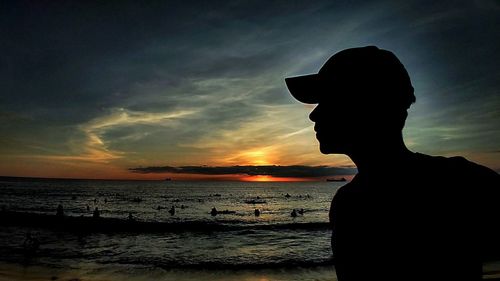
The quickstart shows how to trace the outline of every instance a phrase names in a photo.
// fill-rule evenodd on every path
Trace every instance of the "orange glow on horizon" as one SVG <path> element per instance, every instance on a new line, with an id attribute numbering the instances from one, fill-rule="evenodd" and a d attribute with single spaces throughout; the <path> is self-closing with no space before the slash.
<path id="1" fill-rule="evenodd" d="M 207 174 L 158 173 L 135 173 L 122 166 L 113 165 L 108 163 L 94 163 L 86 161 L 78 161 L 74 159 L 56 159 L 59 161 L 51 162 L 55 159 L 49 159 L 41 157 L 31 159 L 30 165 L 27 165 L 22 157 L 14 157 L 0 164 L 1 176 L 49 178 L 86 179 L 125 180 L 164 180 L 169 178 L 173 181 L 237 181 L 260 182 L 280 182 L 319 181 L 324 181 L 325 178 L 276 177 L 269 175 L 226 174 L 213 175 Z"/>
<path id="2" fill-rule="evenodd" d="M 265 182 L 274 181 L 272 177 L 267 175 L 257 175 L 255 176 L 250 176 L 242 178 L 243 181 L 248 181 Z"/>
<path id="3" fill-rule="evenodd" d="M 244 176 L 239 179 L 240 181 L 267 182 L 289 182 L 308 181 L 316 181 L 319 179 L 307 178 L 286 177 L 275 177 L 267 175 L 256 175 L 254 176 Z"/>
<path id="4" fill-rule="evenodd" d="M 171 178 L 172 181 L 234 181 L 257 182 L 289 182 L 312 181 L 322 181 L 325 179 L 317 178 L 307 178 L 285 177 L 275 177 L 268 175 L 253 175 L 251 176 L 238 174 L 220 175 L 205 175 L 193 174 L 185 175 L 175 174 L 160 176 L 157 174 L 149 174 L 149 178 L 148 176 L 141 178 L 143 179 L 158 180 L 162 180 L 166 178 Z"/>

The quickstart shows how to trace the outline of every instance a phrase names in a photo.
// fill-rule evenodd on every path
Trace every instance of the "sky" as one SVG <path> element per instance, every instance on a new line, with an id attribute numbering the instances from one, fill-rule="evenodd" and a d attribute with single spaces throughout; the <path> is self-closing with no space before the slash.
<path id="1" fill-rule="evenodd" d="M 0 7 L 0 175 L 10 176 L 119 179 L 234 179 L 239 180 L 302 179 L 355 174 L 355 166 L 345 155 L 321 155 L 308 114 L 315 106 L 301 104 L 290 96 L 284 83 L 284 77 L 315 73 L 331 55 L 345 48 L 373 45 L 394 52 L 409 71 L 417 101 L 410 109 L 404 132 L 405 140 L 410 150 L 433 155 L 460 155 L 500 172 L 500 68 L 500 2 L 492 0 L 458 1 L 185 1 L 1 1 Z"/>

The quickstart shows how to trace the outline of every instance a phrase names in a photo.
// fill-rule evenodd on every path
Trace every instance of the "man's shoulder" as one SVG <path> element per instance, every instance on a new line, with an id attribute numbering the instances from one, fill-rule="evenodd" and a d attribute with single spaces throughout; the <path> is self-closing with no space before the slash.
<path id="1" fill-rule="evenodd" d="M 443 174 L 454 174 L 458 176 L 488 177 L 496 177 L 500 178 L 500 175 L 491 169 L 487 167 L 471 161 L 461 156 L 446 157 L 442 156 L 432 156 L 419 153 L 416 153 L 417 161 L 417 165 L 423 166 L 436 171 L 438 173 Z"/>
<path id="2" fill-rule="evenodd" d="M 340 187 L 339 187 L 334 196 L 333 201 L 338 201 L 343 200 L 341 201 L 349 200 L 354 195 L 360 192 L 361 185 L 357 182 L 357 180 L 355 176 L 354 179 L 346 184 Z"/>
<path id="3" fill-rule="evenodd" d="M 356 186 L 356 184 L 352 181 L 338 188 L 332 199 L 329 214 L 330 219 L 331 223 L 333 221 L 333 217 L 336 212 L 336 210 L 343 209 L 347 207 L 352 205 L 351 203 L 354 199 L 356 197 L 351 195 L 355 192 Z"/>

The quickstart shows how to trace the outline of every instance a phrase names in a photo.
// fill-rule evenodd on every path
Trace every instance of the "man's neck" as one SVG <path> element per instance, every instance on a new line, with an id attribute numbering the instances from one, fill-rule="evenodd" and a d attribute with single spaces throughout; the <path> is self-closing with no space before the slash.
<path id="1" fill-rule="evenodd" d="M 396 144 L 387 145 L 387 143 L 376 147 L 378 149 L 362 150 L 347 154 L 355 164 L 360 174 L 370 175 L 383 173 L 387 173 L 387 167 L 398 167 L 412 157 L 414 153 L 407 149 L 407 148 L 402 140 Z"/>

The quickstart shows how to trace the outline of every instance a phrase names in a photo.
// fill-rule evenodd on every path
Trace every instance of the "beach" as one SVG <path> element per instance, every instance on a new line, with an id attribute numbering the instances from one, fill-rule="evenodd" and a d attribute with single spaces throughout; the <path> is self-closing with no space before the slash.
<path id="1" fill-rule="evenodd" d="M 25 266 L 6 264 L 0 264 L 0 280 L 4 281 L 44 281 L 48 280 L 81 281 L 104 281 L 127 280 L 135 281 L 158 280 L 177 280 L 181 281 L 210 280 L 228 281 L 232 280 L 251 281 L 259 281 L 270 280 L 283 281 L 288 280 L 295 281 L 304 280 L 331 281 L 336 280 L 333 267 L 328 267 L 280 269 L 240 270 L 165 270 L 157 268 L 136 268 L 122 267 L 102 269 L 96 269 L 93 265 L 92 269 L 87 268 L 73 269 L 63 268 L 57 269 L 53 269 L 36 266 Z"/>
<path id="2" fill-rule="evenodd" d="M 5 181 L 0 183 L 2 204 L 0 238 L 0 280 L 236 280 L 335 280 L 330 245 L 330 231 L 328 225 L 328 210 L 331 199 L 340 184 L 324 182 L 308 183 L 175 182 L 121 181 L 35 181 Z M 28 239 L 36 239 L 38 246 L 33 252 L 25 245 Z M 95 219 L 93 214 L 96 207 L 101 215 Z M 56 215 L 59 204 L 62 208 L 62 215 Z M 215 215 L 210 214 L 213 207 L 219 210 Z M 255 215 L 255 209 L 259 209 L 259 215 Z M 290 214 L 296 209 L 296 217 Z M 174 207 L 175 214 L 168 212 Z"/>
<path id="3" fill-rule="evenodd" d="M 0 263 L 0 281 L 45 281 L 49 280 L 74 281 L 105 281 L 126 280 L 137 281 L 156 280 L 160 281 L 175 280 L 183 281 L 206 280 L 228 281 L 232 280 L 249 281 L 297 281 L 301 280 L 308 281 L 332 281 L 337 280 L 333 266 L 322 266 L 311 268 L 275 269 L 245 270 L 166 270 L 159 268 L 131 268 L 127 266 L 112 268 L 99 268 L 94 265 L 77 269 L 73 268 L 50 268 L 32 265 L 25 265 Z M 500 280 L 500 262 L 485 263 L 483 279 L 488 280 L 496 281 Z"/>

